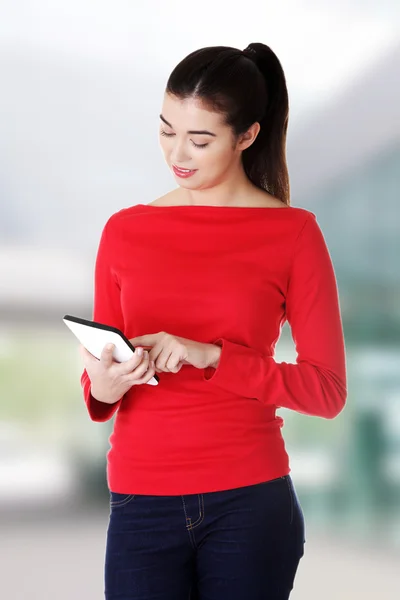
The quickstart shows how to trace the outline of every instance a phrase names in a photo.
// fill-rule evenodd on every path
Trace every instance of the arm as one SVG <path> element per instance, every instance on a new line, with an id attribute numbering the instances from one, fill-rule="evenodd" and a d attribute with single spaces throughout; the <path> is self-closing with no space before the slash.
<path id="1" fill-rule="evenodd" d="M 94 279 L 94 299 L 93 320 L 124 330 L 124 325 L 122 312 L 120 302 L 120 288 L 110 265 L 109 257 L 110 249 L 108 238 L 108 233 L 109 221 L 105 226 L 102 233 L 99 245 L 96 259 Z M 92 396 L 91 391 L 91 382 L 85 368 L 81 377 L 81 382 L 84 397 L 90 417 L 94 422 L 104 422 L 111 419 L 120 406 L 122 399 L 113 404 L 109 404 L 99 401 Z"/>
<path id="2" fill-rule="evenodd" d="M 291 329 L 297 353 L 296 364 L 275 362 L 274 357 L 265 355 L 248 347 L 220 338 L 214 342 L 221 347 L 221 353 L 215 369 L 208 367 L 204 372 L 204 379 L 226 390 L 251 398 L 256 398 L 267 405 L 288 408 L 307 415 L 333 418 L 339 414 L 343 408 L 347 397 L 345 351 L 344 340 L 336 279 L 328 249 L 314 214 L 310 213 L 300 232 L 295 245 L 286 300 L 286 316 Z"/>

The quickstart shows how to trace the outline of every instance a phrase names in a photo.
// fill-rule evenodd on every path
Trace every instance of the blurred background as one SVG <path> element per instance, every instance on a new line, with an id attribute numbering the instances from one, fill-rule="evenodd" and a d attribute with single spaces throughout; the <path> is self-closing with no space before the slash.
<path id="1" fill-rule="evenodd" d="M 198 4 L 149 0 L 139 5 L 127 0 L 51 0 L 2 0 L 0 12 L 0 595 L 8 600 L 81 598 L 92 600 L 103 598 L 103 561 L 108 512 L 105 457 L 113 422 L 100 424 L 89 421 L 79 381 L 82 369 L 77 343 L 60 319 L 66 312 L 91 319 L 94 262 L 101 230 L 110 215 L 121 208 L 151 201 L 176 186 L 158 146 L 158 119 L 166 80 L 175 65 L 191 51 L 207 45 L 227 45 L 243 48 L 258 40 L 271 46 L 282 62 L 289 90 L 290 114 L 287 149 L 293 205 L 314 211 L 331 253 L 338 282 L 346 344 L 349 394 L 346 408 L 333 422 L 281 410 L 293 477 L 306 518 L 307 530 L 306 549 L 291 598 L 299 600 L 393 599 L 400 590 L 400 134 L 400 3 L 396 0 L 276 1 L 219 2 L 204 0 Z M 296 362 L 289 325 L 285 325 L 275 359 Z"/>

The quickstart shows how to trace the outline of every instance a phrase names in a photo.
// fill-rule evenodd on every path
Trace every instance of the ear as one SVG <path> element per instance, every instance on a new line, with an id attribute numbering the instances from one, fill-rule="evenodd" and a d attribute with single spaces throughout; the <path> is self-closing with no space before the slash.
<path id="1" fill-rule="evenodd" d="M 246 149 L 253 144 L 260 130 L 260 125 L 257 121 L 251 125 L 247 131 L 239 136 L 239 139 L 237 144 L 237 148 L 242 151 Z"/>

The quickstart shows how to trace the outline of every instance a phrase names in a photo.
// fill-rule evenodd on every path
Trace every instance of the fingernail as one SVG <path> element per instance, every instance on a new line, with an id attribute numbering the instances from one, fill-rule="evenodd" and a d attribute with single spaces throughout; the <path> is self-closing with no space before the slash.
<path id="1" fill-rule="evenodd" d="M 143 352 L 143 347 L 142 349 L 141 347 L 137 349 L 137 352 L 139 356 L 142 356 Z"/>
<path id="2" fill-rule="evenodd" d="M 113 344 L 108 344 L 107 346 L 107 350 L 112 350 L 113 348 Z"/>

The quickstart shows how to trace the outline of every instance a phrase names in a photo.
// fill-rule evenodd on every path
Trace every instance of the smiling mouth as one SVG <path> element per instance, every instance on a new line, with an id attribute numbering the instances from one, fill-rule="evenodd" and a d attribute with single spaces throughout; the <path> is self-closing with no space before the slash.
<path id="1" fill-rule="evenodd" d="M 174 169 L 185 173 L 192 172 L 196 169 L 186 169 L 178 167 L 175 165 L 173 165 L 173 167 Z"/>

